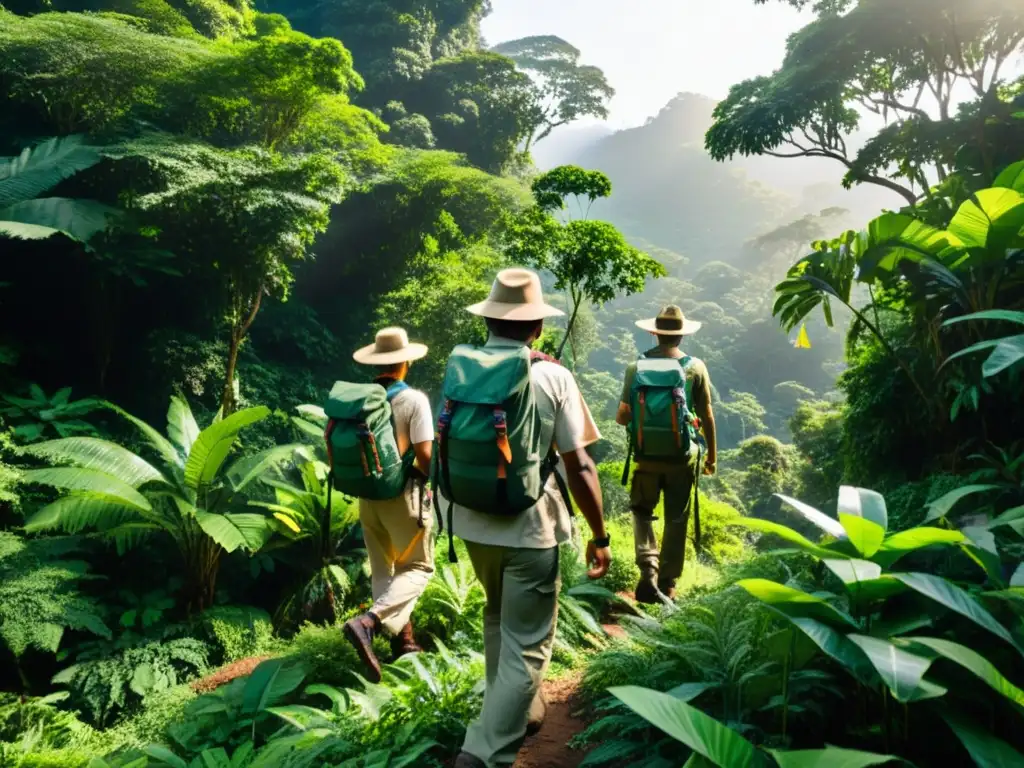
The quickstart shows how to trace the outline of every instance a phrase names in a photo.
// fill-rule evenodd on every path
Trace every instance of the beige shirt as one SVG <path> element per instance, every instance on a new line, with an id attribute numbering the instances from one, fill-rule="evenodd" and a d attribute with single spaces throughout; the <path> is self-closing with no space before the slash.
<path id="1" fill-rule="evenodd" d="M 397 445 L 400 454 L 404 455 L 411 446 L 421 443 L 434 441 L 434 430 L 429 399 L 423 392 L 410 388 L 402 391 L 392 399 L 391 404 L 395 428 Z"/>
<path id="2" fill-rule="evenodd" d="M 570 513 L 565 504 L 554 477 L 550 477 L 544 495 L 536 505 L 514 517 L 502 517 L 474 511 L 457 505 L 453 507 L 453 530 L 456 536 L 468 541 L 497 546 L 532 549 L 548 549 L 570 540 L 572 536 Z M 601 436 L 571 372 L 562 366 L 546 361 L 531 364 L 531 379 L 541 419 L 541 445 L 554 444 L 559 453 L 568 453 L 598 441 Z M 491 336 L 486 346 L 525 346 L 520 342 Z M 441 495 L 442 512 L 447 513 L 447 502 Z M 557 471 L 565 472 L 561 461 Z"/>

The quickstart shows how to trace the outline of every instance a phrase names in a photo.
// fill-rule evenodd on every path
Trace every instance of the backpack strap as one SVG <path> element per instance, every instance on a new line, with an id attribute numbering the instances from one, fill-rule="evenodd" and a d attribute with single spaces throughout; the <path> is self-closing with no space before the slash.
<path id="1" fill-rule="evenodd" d="M 398 395 L 410 388 L 404 380 L 395 380 L 385 387 L 387 395 L 387 399 L 389 403 Z M 383 385 L 384 379 L 378 382 Z"/>
<path id="2" fill-rule="evenodd" d="M 541 473 L 542 487 L 546 484 L 549 477 L 553 474 L 560 493 L 570 514 L 575 514 L 568 488 L 564 479 L 557 471 L 557 466 L 559 458 L 553 443 L 542 464 Z M 537 350 L 531 350 L 530 357 L 531 366 L 538 362 L 549 362 L 561 366 L 560 360 Z"/>

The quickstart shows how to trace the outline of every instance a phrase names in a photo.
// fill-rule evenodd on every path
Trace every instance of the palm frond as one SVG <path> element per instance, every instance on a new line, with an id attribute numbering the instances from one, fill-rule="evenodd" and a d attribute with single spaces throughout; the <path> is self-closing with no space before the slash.
<path id="1" fill-rule="evenodd" d="M 98 163 L 101 159 L 100 153 L 93 147 L 86 145 L 82 136 L 74 135 L 66 137 L 49 139 L 34 147 L 25 148 L 18 157 L 0 160 L 0 208 L 35 198 L 47 191 L 63 180 Z"/>
<path id="2" fill-rule="evenodd" d="M 100 493 L 80 491 L 60 498 L 38 510 L 28 518 L 25 524 L 25 530 L 30 533 L 57 530 L 72 534 L 88 529 L 107 531 L 123 525 L 138 521 L 140 512 L 136 507 L 127 504 L 120 498 Z"/>
<path id="3" fill-rule="evenodd" d="M 155 468 L 139 456 L 118 444 L 97 438 L 87 437 L 72 437 L 58 440 L 52 440 L 25 447 L 23 452 L 33 456 L 49 459 L 51 461 L 65 461 L 85 469 L 92 469 L 115 476 L 135 489 L 148 482 L 167 482 L 166 478 Z"/>
<path id="4" fill-rule="evenodd" d="M 296 450 L 304 447 L 299 444 L 288 444 L 273 447 L 252 455 L 236 460 L 226 471 L 226 475 L 234 490 L 239 491 L 243 490 L 252 482 L 260 477 L 271 468 L 294 459 Z"/>
<path id="5" fill-rule="evenodd" d="M 123 409 L 109 402 L 104 402 L 100 405 L 113 411 L 137 428 L 152 448 L 156 450 L 164 462 L 171 468 L 176 468 L 180 470 L 184 468 L 184 457 L 170 441 L 151 426 L 142 420 L 132 415 Z"/>
<path id="6" fill-rule="evenodd" d="M 93 235 L 107 227 L 111 219 L 121 213 L 116 209 L 95 201 L 66 198 L 40 198 L 20 202 L 0 208 L 0 234 L 19 239 L 43 239 L 57 233 L 64 233 L 82 242 L 88 241 Z"/>
<path id="7" fill-rule="evenodd" d="M 35 470 L 28 470 L 22 473 L 23 482 L 50 486 L 58 489 L 87 492 L 117 499 L 127 506 L 143 512 L 149 512 L 152 508 L 148 500 L 134 488 L 115 476 L 94 469 L 54 467 Z"/>
<path id="8" fill-rule="evenodd" d="M 183 455 L 187 456 L 200 433 L 200 429 L 186 400 L 178 396 L 172 396 L 167 415 L 167 430 L 168 436 L 180 449 Z"/>
<path id="9" fill-rule="evenodd" d="M 239 432 L 243 428 L 270 416 L 270 409 L 264 406 L 239 411 L 209 426 L 200 433 L 193 445 L 185 465 L 185 483 L 191 490 L 198 492 L 214 480 L 232 448 Z"/>
<path id="10" fill-rule="evenodd" d="M 227 552 L 233 552 L 241 548 L 251 552 L 259 550 L 273 532 L 266 517 L 258 514 L 243 513 L 223 515 L 197 511 L 196 518 L 202 530 Z"/>

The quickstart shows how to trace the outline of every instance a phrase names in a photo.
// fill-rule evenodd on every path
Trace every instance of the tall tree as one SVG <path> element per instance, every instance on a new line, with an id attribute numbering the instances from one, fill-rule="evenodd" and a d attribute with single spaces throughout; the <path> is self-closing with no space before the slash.
<path id="1" fill-rule="evenodd" d="M 533 36 L 498 44 L 492 50 L 513 60 L 518 67 L 532 74 L 538 82 L 539 96 L 535 114 L 536 125 L 526 141 L 526 152 L 534 144 L 546 138 L 556 128 L 587 116 L 604 119 L 608 117 L 608 103 L 615 93 L 600 67 L 579 64 L 581 52 L 563 39 L 555 36 Z"/>
<path id="2" fill-rule="evenodd" d="M 819 18 L 789 38 L 785 60 L 778 71 L 737 84 L 715 111 L 715 123 L 706 136 L 706 146 L 713 157 L 721 161 L 736 154 L 832 158 L 847 168 L 844 185 L 871 183 L 890 189 L 911 205 L 954 170 L 969 164 L 976 170 L 975 189 L 990 186 L 999 168 L 1017 159 L 1012 154 L 1024 138 L 1024 123 L 1015 117 L 1021 82 L 1011 89 L 1005 79 L 1006 67 L 1024 48 L 1024 7 L 1001 0 L 857 0 L 824 0 L 814 4 Z M 855 153 L 847 146 L 851 134 L 860 124 L 862 110 L 883 117 L 887 125 Z M 967 92 L 974 100 L 956 107 L 957 94 Z M 960 151 L 967 141 L 975 145 L 970 152 Z"/>
<path id="3" fill-rule="evenodd" d="M 611 223 L 588 219 L 590 207 L 596 199 L 611 195 L 611 182 L 605 174 L 572 166 L 560 166 L 538 177 L 531 186 L 537 205 L 511 220 L 507 234 L 509 254 L 513 260 L 543 270 L 548 270 L 556 277 L 555 289 L 567 291 L 571 306 L 565 334 L 555 354 L 560 357 L 572 335 L 577 316 L 584 303 L 602 305 L 621 293 L 628 295 L 643 291 L 647 277 L 660 277 L 666 274 L 664 267 L 648 255 L 628 243 L 620 231 Z M 580 218 L 573 218 L 572 207 L 567 201 L 571 198 Z M 563 215 L 562 221 L 553 216 L 556 211 Z"/>

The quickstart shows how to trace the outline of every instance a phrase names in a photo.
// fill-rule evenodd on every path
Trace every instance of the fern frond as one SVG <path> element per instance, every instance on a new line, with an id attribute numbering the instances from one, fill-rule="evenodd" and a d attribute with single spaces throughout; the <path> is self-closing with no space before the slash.
<path id="1" fill-rule="evenodd" d="M 98 163 L 101 159 L 100 153 L 93 147 L 86 145 L 82 136 L 74 135 L 66 137 L 49 139 L 34 147 L 26 147 L 18 157 L 0 160 L 0 208 L 37 197 L 67 178 Z"/>

